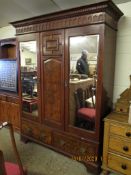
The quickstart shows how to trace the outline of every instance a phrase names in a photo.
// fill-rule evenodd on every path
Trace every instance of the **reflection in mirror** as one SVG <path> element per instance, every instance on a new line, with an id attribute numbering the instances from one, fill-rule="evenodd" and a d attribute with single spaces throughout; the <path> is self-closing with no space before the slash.
<path id="1" fill-rule="evenodd" d="M 37 60 L 36 45 L 36 41 L 29 41 L 27 42 L 20 42 L 20 54 L 21 72 L 21 80 L 22 86 L 21 84 L 22 92 L 22 108 L 23 112 L 28 113 L 26 114 L 30 114 L 34 117 L 37 117 L 38 115 L 38 107 L 37 90 Z"/>
<path id="2" fill-rule="evenodd" d="M 96 110 L 96 98 L 97 66 L 98 49 L 99 43 L 99 35 L 87 35 L 89 36 L 84 36 L 70 37 L 70 71 L 70 89 L 69 93 L 70 93 L 69 99 L 70 121 L 70 125 L 86 130 L 94 131 L 95 130 Z"/>

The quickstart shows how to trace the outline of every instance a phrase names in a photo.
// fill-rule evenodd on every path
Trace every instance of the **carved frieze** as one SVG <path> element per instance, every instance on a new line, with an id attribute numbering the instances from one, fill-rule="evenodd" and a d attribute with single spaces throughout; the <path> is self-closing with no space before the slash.
<path id="1" fill-rule="evenodd" d="M 28 25 L 20 27 L 17 27 L 16 30 L 17 35 L 27 33 L 34 32 L 38 32 L 50 30 L 65 28 L 67 28 L 81 26 L 93 24 L 104 23 L 108 24 L 110 26 L 115 29 L 117 28 L 117 23 L 112 17 L 107 14 L 105 16 L 105 12 L 101 12 L 101 13 L 90 14 L 86 15 L 73 17 L 62 19 L 57 20 L 53 21 L 42 22 L 38 24 Z"/>

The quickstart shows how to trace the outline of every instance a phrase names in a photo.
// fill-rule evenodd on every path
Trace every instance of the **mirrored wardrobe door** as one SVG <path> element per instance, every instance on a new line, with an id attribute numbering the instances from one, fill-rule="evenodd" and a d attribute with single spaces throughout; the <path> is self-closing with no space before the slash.
<path id="1" fill-rule="evenodd" d="M 97 69 L 98 53 L 99 39 L 99 35 L 77 35 L 79 36 L 69 37 L 68 43 L 69 41 L 69 56 L 70 64 L 69 73 L 70 71 L 69 80 L 69 125 L 85 130 L 93 131 L 95 130 L 96 112 L 96 101 L 97 79 Z"/>
<path id="2" fill-rule="evenodd" d="M 30 40 L 32 41 L 23 41 L 19 43 L 20 51 L 20 61 L 21 79 L 21 84 L 22 106 L 22 110 L 23 116 L 27 116 L 32 118 L 33 119 L 37 119 L 38 117 L 38 79 L 38 74 L 37 69 L 38 71 L 37 53 L 37 44 L 35 40 Z"/>

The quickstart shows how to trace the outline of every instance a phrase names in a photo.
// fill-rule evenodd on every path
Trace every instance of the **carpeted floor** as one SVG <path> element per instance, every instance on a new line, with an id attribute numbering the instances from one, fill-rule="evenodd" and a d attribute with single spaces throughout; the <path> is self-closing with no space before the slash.
<path id="1" fill-rule="evenodd" d="M 49 149 L 34 143 L 30 142 L 29 141 L 26 145 L 22 142 L 20 142 L 20 138 L 18 133 L 16 133 L 15 136 L 16 141 L 18 150 L 20 154 L 20 156 L 24 166 L 27 167 L 28 171 L 28 175 L 92 175 L 91 173 L 87 172 L 87 170 L 85 166 L 83 164 L 69 158 Z M 4 128 L 5 129 L 0 130 L 0 149 L 4 152 L 4 156 L 6 160 L 15 162 L 15 158 L 13 152 L 8 130 Z"/>
<path id="2" fill-rule="evenodd" d="M 15 135 L 17 146 L 18 149 L 24 166 L 26 166 L 28 170 L 28 175 L 91 175 L 91 174 L 87 172 L 86 167 L 82 164 L 63 155 L 44 147 L 34 143 L 30 142 L 26 144 L 20 142 L 19 138 L 19 134 L 16 133 Z M 4 153 L 5 159 L 11 161 L 15 161 L 15 160 L 9 137 L 9 133 L 7 129 L 4 129 L 0 130 L 0 149 L 2 149 Z"/>

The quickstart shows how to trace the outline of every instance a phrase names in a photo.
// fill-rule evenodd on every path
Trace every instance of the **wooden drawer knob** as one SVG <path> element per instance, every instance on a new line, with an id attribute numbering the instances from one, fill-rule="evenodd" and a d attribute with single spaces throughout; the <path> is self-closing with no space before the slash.
<path id="1" fill-rule="evenodd" d="M 126 170 L 127 168 L 126 164 L 122 164 L 121 167 L 122 169 Z"/>
<path id="2" fill-rule="evenodd" d="M 63 146 L 67 143 L 63 140 L 60 140 L 60 145 Z"/>
<path id="3" fill-rule="evenodd" d="M 131 132 L 126 132 L 126 136 L 129 137 L 131 137 Z"/>
<path id="4" fill-rule="evenodd" d="M 40 136 L 40 140 L 43 140 L 47 137 L 45 133 L 42 133 Z"/>
<path id="5" fill-rule="evenodd" d="M 83 154 L 86 152 L 86 149 L 82 147 L 80 147 L 80 153 Z"/>
<path id="6" fill-rule="evenodd" d="M 123 149 L 123 150 L 127 152 L 128 150 L 129 152 L 129 150 L 128 146 L 124 146 Z"/>
<path id="7" fill-rule="evenodd" d="M 31 128 L 27 128 L 27 133 L 31 136 L 33 136 L 33 130 Z"/>

